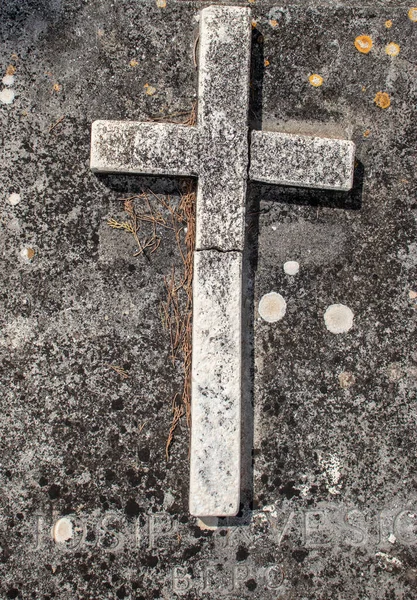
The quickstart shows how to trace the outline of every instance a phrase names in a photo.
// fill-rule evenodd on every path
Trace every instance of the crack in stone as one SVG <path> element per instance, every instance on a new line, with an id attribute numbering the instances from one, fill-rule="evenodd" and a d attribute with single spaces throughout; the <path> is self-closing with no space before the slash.
<path id="1" fill-rule="evenodd" d="M 243 250 L 239 249 L 234 249 L 234 248 L 226 250 L 218 247 L 216 246 L 212 246 L 214 247 L 197 248 L 196 247 L 195 252 L 200 252 L 213 251 L 221 253 L 243 253 Z"/>

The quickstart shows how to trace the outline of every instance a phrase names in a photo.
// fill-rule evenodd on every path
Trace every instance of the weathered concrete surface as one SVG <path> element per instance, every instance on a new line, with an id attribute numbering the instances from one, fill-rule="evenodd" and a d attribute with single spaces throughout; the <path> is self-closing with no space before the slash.
<path id="1" fill-rule="evenodd" d="M 90 169 L 94 172 L 109 173 L 133 173 L 176 176 L 192 176 L 198 173 L 198 138 L 197 131 L 194 127 L 165 123 L 143 123 L 116 121 L 96 121 L 92 124 Z"/>
<path id="2" fill-rule="evenodd" d="M 253 131 L 251 137 L 250 178 L 257 181 L 274 184 L 334 190 L 348 191 L 352 188 L 353 182 L 355 145 L 348 140 L 330 139 L 323 137 L 304 136 L 286 133 Z"/>
<path id="3" fill-rule="evenodd" d="M 277 598 L 405 600 L 416 596 L 415 480 L 417 435 L 415 425 L 416 357 L 415 353 L 416 209 L 414 185 L 416 24 L 407 15 L 408 7 L 331 5 L 280 7 L 259 1 L 251 5 L 255 22 L 253 51 L 258 68 L 268 60 L 252 89 L 259 102 L 252 109 L 265 130 L 353 139 L 362 176 L 362 192 L 339 193 L 251 184 L 250 237 L 253 270 L 246 279 L 256 292 L 252 315 L 255 319 L 255 440 L 244 437 L 255 462 L 253 490 L 245 486 L 241 517 L 221 520 L 217 530 L 201 530 L 188 512 L 188 452 L 185 427 L 167 464 L 165 450 L 172 396 L 181 390 L 181 368 L 169 364 L 169 341 L 160 323 L 159 309 L 173 260 L 180 266 L 174 239 L 165 233 L 159 250 L 148 259 L 133 256 L 136 248 L 129 236 L 106 227 L 108 217 L 122 217 L 120 200 L 144 188 L 177 195 L 178 181 L 133 177 L 98 177 L 89 171 L 90 126 L 97 119 L 141 121 L 186 112 L 196 98 L 197 80 L 192 56 L 201 3 L 168 2 L 164 10 L 153 2 L 87 3 L 74 0 L 60 3 L 10 2 L 2 3 L 2 68 L 15 63 L 14 103 L 0 106 L 3 144 L 0 185 L 2 212 L 2 289 L 0 485 L 0 596 L 6 598 L 199 598 L 219 599 L 221 590 L 236 588 L 230 597 L 273 600 Z M 256 319 L 259 298 L 274 290 L 287 300 L 286 317 L 272 325 Z M 355 324 L 347 334 L 334 335 L 327 330 L 322 315 L 335 302 L 351 307 Z M 75 538 L 55 545 L 49 529 L 63 516 L 73 519 Z M 359 54 L 353 44 L 356 35 L 370 34 L 375 44 L 368 55 Z M 373 101 L 379 90 L 390 94 L 391 106 L 383 111 Z M 301 271 L 292 278 L 283 272 L 282 264 L 297 259 Z M 398 58 L 386 56 L 384 46 L 394 40 L 401 48 Z M 123 365 L 131 377 L 122 382 L 108 364 Z M 319 71 L 324 85 L 314 89 L 307 78 Z M 37 252 L 29 263 L 19 253 L 28 246 Z M 21 200 L 15 207 L 8 203 L 10 193 L 20 193 Z M 156 87 L 155 95 L 146 95 L 145 83 Z M 63 123 L 48 131 L 64 115 Z"/>
<path id="4" fill-rule="evenodd" d="M 242 265 L 242 254 L 238 252 L 195 251 L 193 297 L 192 405 L 190 488 L 190 513 L 197 516 L 235 516 L 239 510 L 240 490 L 241 424 L 241 405 L 242 385 L 241 381 Z"/>

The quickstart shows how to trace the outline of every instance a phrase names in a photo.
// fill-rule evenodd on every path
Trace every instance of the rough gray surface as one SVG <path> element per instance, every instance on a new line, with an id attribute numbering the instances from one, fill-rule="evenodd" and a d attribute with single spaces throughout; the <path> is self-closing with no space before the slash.
<path id="1" fill-rule="evenodd" d="M 248 136 L 249 74 L 251 40 L 249 10 L 241 8 L 213 6 L 202 11 L 201 16 L 199 47 L 198 120 L 201 150 L 198 183 L 196 249 L 243 250 L 244 240 L 245 207 L 248 160 Z"/>
<path id="2" fill-rule="evenodd" d="M 190 513 L 199 516 L 235 516 L 239 510 L 240 490 L 241 426 L 241 397 L 242 391 L 241 372 L 242 274 L 242 254 L 238 252 L 199 251 L 195 253 L 193 293 L 193 343 L 192 366 L 192 414 L 190 481 Z"/>
<path id="3" fill-rule="evenodd" d="M 245 479 L 242 511 L 236 519 L 222 519 L 217 530 L 201 530 L 188 512 L 188 463 L 187 430 L 174 443 L 169 463 L 164 457 L 173 394 L 181 391 L 181 366 L 170 366 L 169 339 L 160 322 L 159 305 L 165 296 L 164 279 L 180 261 L 173 236 L 164 231 L 160 249 L 148 258 L 132 256 L 137 249 L 128 234 L 107 228 L 108 217 L 122 218 L 120 199 L 147 188 L 177 198 L 179 181 L 152 178 L 96 176 L 89 171 L 90 127 L 95 119 L 143 121 L 188 111 L 196 97 L 197 84 L 192 52 L 202 3 L 170 2 L 162 10 L 153 2 L 35 2 L 6 0 L 2 6 L 2 68 L 16 64 L 13 105 L 0 105 L 3 144 L 0 181 L 2 213 L 2 294 L 0 485 L 0 598 L 81 599 L 219 598 L 226 589 L 230 598 L 309 600 L 412 600 L 417 592 L 416 408 L 415 287 L 417 262 L 415 181 L 415 68 L 416 26 L 407 16 L 408 7 L 381 3 L 358 7 L 327 2 L 315 7 L 257 2 L 251 6 L 256 24 L 253 45 L 256 78 L 251 81 L 254 104 L 249 113 L 266 130 L 342 136 L 355 141 L 360 179 L 349 194 L 251 184 L 248 231 L 252 270 L 246 273 L 244 352 L 254 338 L 249 321 L 255 316 L 255 440 L 250 405 L 246 407 L 243 466 L 248 472 L 253 451 L 254 477 Z M 287 299 L 287 315 L 275 325 L 256 320 L 257 300 L 274 289 Z M 322 320 L 327 306 L 340 301 L 354 311 L 354 327 L 345 335 L 331 335 Z M 51 526 L 63 514 L 73 519 L 75 538 L 58 545 L 50 537 Z M 375 43 L 368 56 L 357 52 L 352 41 L 367 32 Z M 373 103 L 377 91 L 389 92 L 392 105 L 384 111 Z M 301 262 L 297 277 L 286 276 L 281 265 L 292 258 Z M 384 46 L 393 40 L 402 48 L 398 57 L 387 57 Z M 123 365 L 131 377 L 122 382 L 108 364 Z M 318 71 L 325 78 L 322 87 L 312 88 L 307 78 Z M 19 255 L 28 246 L 37 252 L 30 263 Z M 21 202 L 12 207 L 7 200 L 11 192 L 20 192 Z M 249 384 L 252 374 L 250 361 L 242 370 Z M 150 97 L 143 88 L 146 83 L 158 90 Z M 63 123 L 48 131 L 64 115 Z"/>
<path id="4" fill-rule="evenodd" d="M 190 176 L 198 174 L 198 141 L 197 132 L 194 127 L 165 123 L 141 123 L 117 121 L 96 121 L 92 124 L 91 139 L 91 153 L 90 166 L 93 172 L 112 173 L 123 173 L 158 174 Z"/>
<path id="5" fill-rule="evenodd" d="M 322 137 L 304 136 L 277 132 L 253 131 L 251 135 L 250 170 L 250 179 L 266 183 L 334 190 L 349 191 L 353 184 L 355 145 L 349 141 Z"/>

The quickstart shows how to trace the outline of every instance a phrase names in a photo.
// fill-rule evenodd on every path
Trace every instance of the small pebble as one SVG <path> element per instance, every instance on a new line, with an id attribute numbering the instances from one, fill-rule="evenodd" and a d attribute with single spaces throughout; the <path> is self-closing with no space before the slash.
<path id="1" fill-rule="evenodd" d="M 296 275 L 299 271 L 299 263 L 296 261 L 286 261 L 283 266 L 284 272 L 288 275 Z"/>
<path id="2" fill-rule="evenodd" d="M 260 316 L 267 322 L 272 323 L 281 320 L 284 316 L 286 312 L 286 302 L 282 295 L 275 292 L 271 292 L 264 295 L 261 299 L 259 303 L 258 310 Z"/>
<path id="3" fill-rule="evenodd" d="M 349 331 L 353 325 L 354 314 L 350 308 L 342 304 L 334 304 L 329 306 L 324 314 L 324 319 L 326 327 L 332 334 L 340 334 Z"/>
<path id="4" fill-rule="evenodd" d="M 20 194 L 16 193 L 11 193 L 8 199 L 8 203 L 13 206 L 15 206 L 19 203 L 21 199 Z"/>

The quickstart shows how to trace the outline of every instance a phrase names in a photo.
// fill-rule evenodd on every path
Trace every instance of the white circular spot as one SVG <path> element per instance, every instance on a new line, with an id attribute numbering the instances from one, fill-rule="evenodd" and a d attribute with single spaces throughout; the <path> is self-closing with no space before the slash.
<path id="1" fill-rule="evenodd" d="M 11 193 L 8 199 L 8 203 L 13 206 L 15 206 L 19 203 L 21 199 L 20 194 L 16 193 Z"/>
<path id="2" fill-rule="evenodd" d="M 4 85 L 9 86 L 13 85 L 14 81 L 14 77 L 15 76 L 6 74 L 3 78 L 2 81 L 2 82 Z"/>
<path id="3" fill-rule="evenodd" d="M 331 333 L 338 334 L 347 332 L 353 325 L 354 314 L 350 308 L 342 304 L 334 304 L 329 306 L 324 314 L 324 319 L 326 327 Z"/>
<path id="4" fill-rule="evenodd" d="M 0 93 L 0 101 L 4 104 L 12 104 L 13 100 L 14 100 L 15 94 L 13 90 L 5 88 Z"/>
<path id="5" fill-rule="evenodd" d="M 289 275 L 296 275 L 299 271 L 299 263 L 296 261 L 287 261 L 286 263 L 285 261 L 283 268 L 284 268 L 284 272 Z"/>
<path id="6" fill-rule="evenodd" d="M 58 519 L 54 525 L 52 531 L 52 535 L 55 542 L 60 543 L 67 541 L 73 537 L 73 526 L 71 521 L 68 518 L 65 517 Z"/>
<path id="7" fill-rule="evenodd" d="M 266 321 L 272 323 L 281 320 L 284 316 L 286 312 L 286 302 L 282 295 L 275 292 L 271 292 L 264 295 L 259 302 L 258 311 L 261 317 Z"/>

